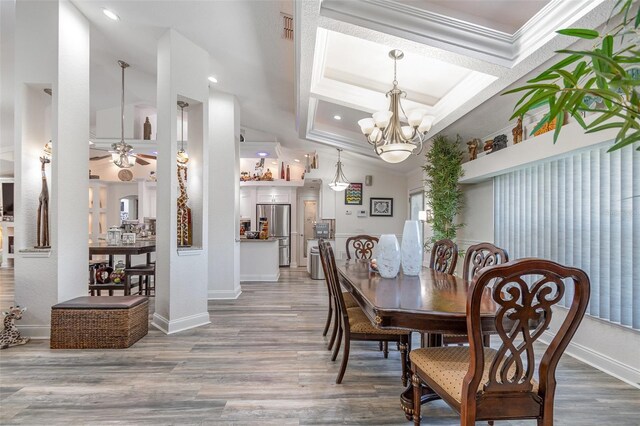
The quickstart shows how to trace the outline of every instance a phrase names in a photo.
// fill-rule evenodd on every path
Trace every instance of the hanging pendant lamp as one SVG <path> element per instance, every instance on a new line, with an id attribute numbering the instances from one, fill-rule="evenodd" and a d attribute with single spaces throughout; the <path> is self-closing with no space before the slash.
<path id="1" fill-rule="evenodd" d="M 178 101 L 177 104 L 181 109 L 181 146 L 177 154 L 177 161 L 179 165 L 186 166 L 189 160 L 189 157 L 187 153 L 184 149 L 184 108 L 190 105 L 186 102 L 182 101 Z"/>
<path id="2" fill-rule="evenodd" d="M 419 154 L 422 150 L 422 146 L 426 139 L 426 135 L 431 128 L 435 117 L 428 115 L 421 109 L 412 111 L 407 115 L 402 107 L 401 98 L 406 98 L 406 93 L 398 88 L 397 73 L 397 62 L 405 56 L 401 50 L 395 49 L 389 52 L 389 56 L 394 62 L 394 74 L 393 87 L 386 95 L 390 100 L 389 110 L 374 113 L 372 118 L 366 118 L 358 121 L 362 133 L 366 136 L 367 142 L 373 146 L 376 154 L 385 161 L 391 163 L 398 163 L 407 159 L 412 153 Z M 407 121 L 409 125 L 401 125 L 401 119 Z"/>
<path id="3" fill-rule="evenodd" d="M 344 174 L 342 170 L 342 163 L 340 158 L 340 154 L 343 149 L 337 149 L 338 153 L 338 161 L 336 165 L 336 172 L 332 181 L 328 184 L 331 189 L 338 192 L 346 190 L 350 184 Z"/>
<path id="4" fill-rule="evenodd" d="M 112 144 L 112 151 L 111 151 L 113 163 L 118 167 L 123 168 L 130 168 L 134 166 L 136 162 L 136 158 L 133 152 L 133 147 L 125 142 L 124 137 L 124 106 L 125 80 L 125 69 L 130 65 L 120 59 L 118 62 L 121 68 L 122 81 L 121 94 L 121 142 Z"/>

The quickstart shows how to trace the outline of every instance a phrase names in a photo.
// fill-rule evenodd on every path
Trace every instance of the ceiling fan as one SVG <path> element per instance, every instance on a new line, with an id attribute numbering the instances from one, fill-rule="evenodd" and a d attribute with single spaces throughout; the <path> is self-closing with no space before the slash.
<path id="1" fill-rule="evenodd" d="M 140 154 L 130 154 L 135 157 L 135 162 L 140 165 L 143 166 L 149 165 L 150 163 L 144 159 L 158 160 L 155 155 L 144 154 L 138 153 Z M 110 159 L 112 158 L 112 154 L 110 153 L 105 155 L 99 156 L 90 157 L 90 161 L 97 161 L 109 158 Z M 92 149 L 103 151 L 99 149 L 94 148 Z"/>

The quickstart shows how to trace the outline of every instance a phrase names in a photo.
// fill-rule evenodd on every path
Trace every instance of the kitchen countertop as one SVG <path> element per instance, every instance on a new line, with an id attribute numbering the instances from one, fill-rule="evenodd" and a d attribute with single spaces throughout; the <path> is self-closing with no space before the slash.
<path id="1" fill-rule="evenodd" d="M 260 239 L 249 239 L 245 237 L 240 237 L 240 242 L 268 242 L 277 241 L 277 239 L 276 238 Z"/>

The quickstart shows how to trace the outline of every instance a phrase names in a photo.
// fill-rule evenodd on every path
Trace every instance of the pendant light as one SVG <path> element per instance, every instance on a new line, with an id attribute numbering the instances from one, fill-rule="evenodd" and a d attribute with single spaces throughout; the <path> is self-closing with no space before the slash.
<path id="1" fill-rule="evenodd" d="M 189 160 L 189 157 L 187 153 L 184 149 L 184 108 L 190 105 L 186 102 L 182 101 L 178 101 L 177 104 L 181 109 L 181 145 L 179 151 L 178 149 L 177 158 L 178 165 L 185 167 Z"/>
<path id="2" fill-rule="evenodd" d="M 332 181 L 328 184 L 331 189 L 338 192 L 346 190 L 350 184 L 344 174 L 342 170 L 342 164 L 340 156 L 342 149 L 337 149 L 338 153 L 338 161 L 336 165 L 336 172 Z"/>
<path id="3" fill-rule="evenodd" d="M 397 73 L 397 62 L 405 56 L 401 50 L 395 49 L 389 52 L 389 56 L 394 62 L 394 74 L 393 87 L 386 95 L 390 100 L 389 110 L 374 113 L 372 118 L 359 119 L 358 123 L 369 144 L 373 146 L 376 154 L 385 161 L 391 163 L 398 163 L 407 159 L 412 153 L 419 154 L 422 150 L 422 146 L 426 139 L 426 134 L 430 130 L 435 118 L 427 114 L 421 109 L 412 111 L 407 115 L 402 107 L 401 98 L 406 98 L 407 94 L 398 88 Z M 407 121 L 409 125 L 401 125 L 401 118 Z"/>
<path id="4" fill-rule="evenodd" d="M 123 168 L 130 168 L 134 166 L 136 162 L 136 158 L 133 152 L 133 147 L 125 142 L 124 137 L 124 105 L 125 83 L 125 69 L 130 65 L 120 59 L 118 62 L 121 68 L 121 78 L 122 82 L 121 93 L 121 142 L 112 144 L 112 151 L 111 151 L 113 163 L 118 167 Z"/>

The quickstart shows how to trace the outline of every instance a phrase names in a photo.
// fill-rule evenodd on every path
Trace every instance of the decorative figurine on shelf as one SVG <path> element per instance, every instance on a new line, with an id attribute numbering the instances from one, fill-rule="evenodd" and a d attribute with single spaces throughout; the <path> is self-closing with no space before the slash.
<path id="1" fill-rule="evenodd" d="M 249 172 L 244 171 L 240 173 L 240 181 L 244 182 L 249 181 L 251 180 L 251 176 L 250 176 Z"/>
<path id="2" fill-rule="evenodd" d="M 265 161 L 265 158 L 261 158 L 256 164 L 255 166 L 255 170 L 257 173 L 258 179 L 253 179 L 256 180 L 260 180 L 263 174 L 264 165 Z"/>
<path id="3" fill-rule="evenodd" d="M 263 181 L 273 181 L 273 178 L 272 173 L 269 168 L 267 170 L 263 175 L 261 179 Z"/>
<path id="4" fill-rule="evenodd" d="M 42 187 L 39 199 L 39 203 L 37 215 L 37 243 L 36 248 L 50 248 L 49 235 L 49 227 L 48 204 L 49 200 L 48 185 L 46 175 L 45 165 L 51 162 L 52 148 L 51 140 L 44 146 L 43 154 L 40 158 L 41 166 L 41 173 Z"/>
<path id="5" fill-rule="evenodd" d="M 99 284 L 105 284 L 110 283 L 110 276 L 113 271 L 113 268 L 105 264 L 103 264 L 97 268 L 95 272 L 95 281 Z"/>
<path id="6" fill-rule="evenodd" d="M 286 181 L 290 181 L 290 167 L 291 166 L 287 165 L 286 170 Z"/>
<path id="7" fill-rule="evenodd" d="M 181 147 L 177 154 L 177 174 L 180 194 L 177 199 L 177 243 L 178 247 L 190 247 L 192 244 L 192 220 L 191 209 L 187 206 L 188 200 L 187 188 L 186 186 L 188 177 L 187 168 L 187 164 L 189 160 L 189 156 L 184 149 L 184 108 L 189 106 L 188 102 L 181 101 L 176 102 L 181 109 Z"/>
<path id="8" fill-rule="evenodd" d="M 285 180 L 285 166 L 283 161 L 281 164 L 280 175 L 280 179 Z"/>
<path id="9" fill-rule="evenodd" d="M 484 147 L 483 146 L 483 151 L 488 153 L 492 152 L 493 142 L 494 142 L 493 139 L 491 139 L 486 141 Z"/>
<path id="10" fill-rule="evenodd" d="M 11 306 L 7 312 L 4 312 L 4 329 L 0 334 L 0 349 L 4 349 L 15 346 L 26 344 L 30 339 L 29 337 L 22 337 L 15 323 L 15 320 L 20 320 L 26 309 L 19 306 Z"/>
<path id="11" fill-rule="evenodd" d="M 269 224 L 267 219 L 263 218 L 262 220 L 261 218 L 261 228 L 259 234 L 259 239 L 268 239 L 269 237 Z"/>
<path id="12" fill-rule="evenodd" d="M 534 134 L 534 136 L 538 136 L 542 134 L 546 133 L 552 130 L 555 130 L 557 123 L 556 117 L 552 120 L 542 125 Z"/>
<path id="13" fill-rule="evenodd" d="M 519 116 L 517 122 L 516 127 L 512 128 L 513 142 L 515 144 L 517 144 L 523 141 L 523 129 L 522 116 Z"/>
<path id="14" fill-rule="evenodd" d="M 143 125 L 143 139 L 146 140 L 150 140 L 151 138 L 151 133 L 152 129 L 151 128 L 151 124 L 149 120 L 149 117 L 146 117 L 146 119 Z"/>
<path id="15" fill-rule="evenodd" d="M 497 136 L 493 139 L 492 149 L 491 153 L 496 152 L 507 147 L 507 136 L 504 134 L 502 134 Z"/>
<path id="16" fill-rule="evenodd" d="M 477 159 L 477 152 L 479 145 L 481 142 L 479 139 L 475 138 L 474 139 L 468 142 L 467 142 L 470 159 L 470 161 Z"/>

